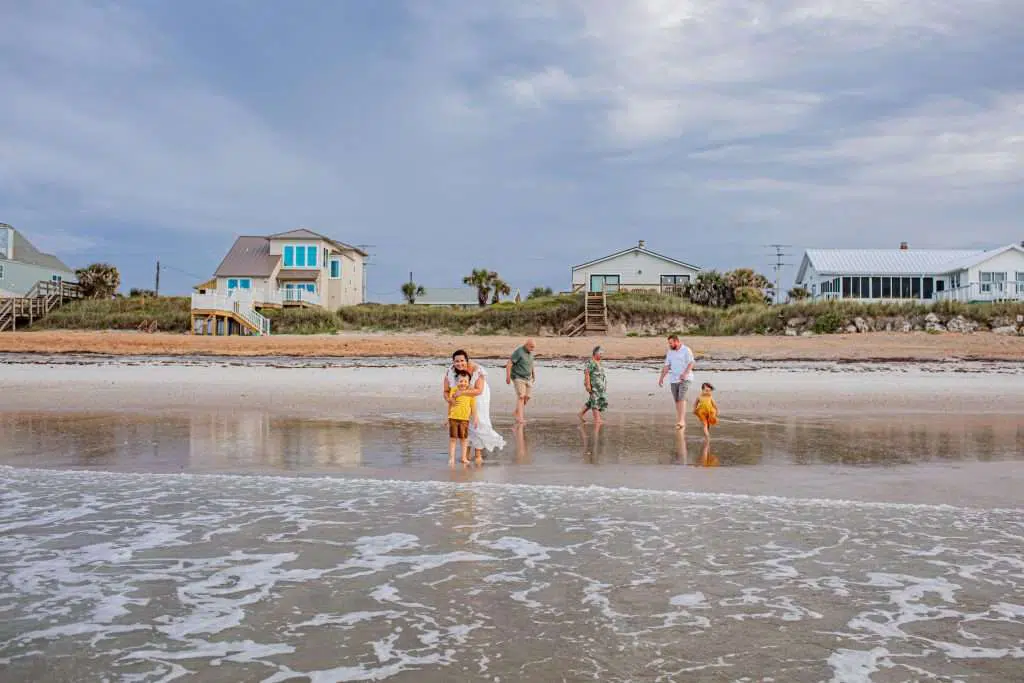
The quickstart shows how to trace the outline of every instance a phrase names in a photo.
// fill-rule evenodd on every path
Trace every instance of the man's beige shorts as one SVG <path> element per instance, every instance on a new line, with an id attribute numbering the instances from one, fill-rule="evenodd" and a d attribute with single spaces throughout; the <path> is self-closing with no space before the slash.
<path id="1" fill-rule="evenodd" d="M 530 380 L 518 379 L 513 379 L 513 385 L 516 392 L 517 398 L 524 399 L 529 398 L 531 394 L 532 383 Z"/>

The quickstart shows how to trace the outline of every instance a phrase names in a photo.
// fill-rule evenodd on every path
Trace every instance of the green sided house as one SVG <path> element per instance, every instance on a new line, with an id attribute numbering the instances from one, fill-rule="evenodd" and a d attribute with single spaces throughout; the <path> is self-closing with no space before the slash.
<path id="1" fill-rule="evenodd" d="M 20 232 L 6 223 L 0 223 L 0 298 L 24 297 L 40 282 L 75 282 L 76 278 L 75 272 L 54 255 L 41 252 Z"/>
<path id="2" fill-rule="evenodd" d="M 269 334 L 269 321 L 260 313 L 262 309 L 294 306 L 336 310 L 341 307 L 365 302 L 365 251 L 305 228 L 266 236 L 239 236 L 210 280 L 197 286 L 192 298 L 192 331 L 199 334 Z"/>

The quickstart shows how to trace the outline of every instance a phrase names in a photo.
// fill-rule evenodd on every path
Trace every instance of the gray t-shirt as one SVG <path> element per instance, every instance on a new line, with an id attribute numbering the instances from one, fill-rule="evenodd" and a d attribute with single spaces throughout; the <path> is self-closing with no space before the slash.
<path id="1" fill-rule="evenodd" d="M 532 380 L 533 371 L 533 355 L 522 346 L 515 350 L 511 356 L 512 367 L 511 368 L 511 375 L 512 379 Z"/>

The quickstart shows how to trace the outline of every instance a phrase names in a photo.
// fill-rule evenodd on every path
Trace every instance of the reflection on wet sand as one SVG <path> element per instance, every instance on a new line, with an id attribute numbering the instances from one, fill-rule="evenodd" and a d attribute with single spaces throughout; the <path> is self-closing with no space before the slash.
<path id="1" fill-rule="evenodd" d="M 378 423 L 283 418 L 255 411 L 161 415 L 101 414 L 0 414 L 0 464 L 150 471 L 338 471 L 365 467 L 382 468 L 434 467 L 446 464 L 444 434 L 434 423 L 393 421 Z M 602 426 L 578 425 L 556 420 L 538 420 L 524 427 L 498 426 L 509 437 L 505 450 L 489 455 L 483 467 L 492 469 L 496 464 L 544 467 L 554 465 L 658 465 L 681 464 L 730 467 L 760 465 L 893 465 L 929 462 L 994 461 L 1024 458 L 1024 427 L 1017 421 L 998 417 L 972 416 L 954 421 L 936 418 L 842 421 L 796 419 L 774 422 L 730 420 L 714 437 L 711 449 L 700 446 L 702 436 L 685 434 L 652 420 L 607 420 Z M 699 458 L 688 454 L 692 448 L 702 448 Z"/>

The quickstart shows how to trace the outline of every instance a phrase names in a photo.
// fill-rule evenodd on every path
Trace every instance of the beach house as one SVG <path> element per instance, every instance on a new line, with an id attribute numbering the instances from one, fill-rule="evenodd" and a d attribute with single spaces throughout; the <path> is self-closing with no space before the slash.
<path id="1" fill-rule="evenodd" d="M 987 249 L 911 249 L 906 241 L 896 249 L 806 249 L 794 282 L 808 291 L 812 299 L 861 299 L 885 301 L 909 300 L 922 302 L 949 301 L 971 302 L 1024 300 L 1024 242 Z"/>
<path id="2" fill-rule="evenodd" d="M 0 223 L 0 298 L 9 297 L 25 297 L 39 282 L 74 282 L 76 278 L 75 272 L 54 255 L 45 253 L 37 249 L 22 233 L 6 223 Z"/>
<path id="3" fill-rule="evenodd" d="M 424 294 L 417 296 L 414 303 L 418 305 L 440 307 L 449 307 L 466 309 L 479 307 L 478 291 L 471 287 L 440 288 L 424 287 Z M 499 297 L 501 302 L 518 301 L 520 297 L 519 290 L 514 290 L 511 295 Z M 493 292 L 488 299 L 489 306 L 493 297 Z"/>
<path id="4" fill-rule="evenodd" d="M 654 252 L 647 248 L 644 240 L 639 240 L 635 246 L 571 267 L 572 293 L 584 291 L 594 293 L 601 292 L 612 293 L 620 291 L 651 291 L 676 294 L 681 294 L 684 286 L 693 280 L 702 269 L 698 266 Z"/>
<path id="5" fill-rule="evenodd" d="M 200 333 L 222 333 L 264 334 L 269 332 L 269 324 L 258 310 L 291 306 L 320 308 L 332 310 L 365 302 L 365 262 L 367 255 L 363 250 L 307 229 L 298 229 L 266 236 L 238 236 L 209 281 L 196 286 L 192 298 L 193 331 Z"/>

